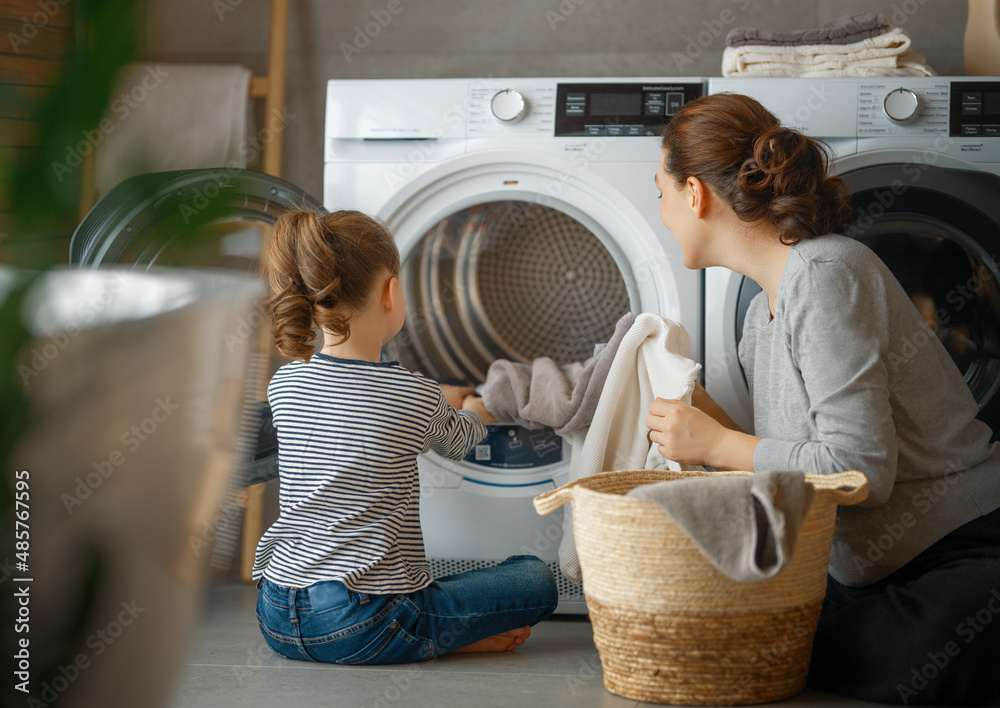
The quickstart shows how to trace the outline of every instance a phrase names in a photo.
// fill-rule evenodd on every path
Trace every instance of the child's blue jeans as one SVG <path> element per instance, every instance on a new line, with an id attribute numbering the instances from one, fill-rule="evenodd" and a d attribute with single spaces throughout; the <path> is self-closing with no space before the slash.
<path id="1" fill-rule="evenodd" d="M 390 664 L 427 660 L 494 635 L 541 622 L 554 612 L 559 596 L 551 570 L 536 556 L 514 556 L 497 565 L 437 579 L 421 590 L 409 594 L 379 595 L 350 591 L 340 581 L 327 581 L 304 588 L 284 587 L 263 579 L 257 603 L 257 616 L 263 636 L 272 649 L 287 658 L 343 664 Z"/>

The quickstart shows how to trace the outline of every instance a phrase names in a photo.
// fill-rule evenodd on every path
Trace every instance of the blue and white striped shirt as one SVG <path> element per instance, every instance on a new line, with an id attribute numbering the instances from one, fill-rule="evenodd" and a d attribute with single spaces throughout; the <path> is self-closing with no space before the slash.
<path id="1" fill-rule="evenodd" d="M 280 516 L 263 536 L 257 547 L 253 575 L 286 586 L 303 587 L 321 581 L 337 579 L 353 590 L 381 594 L 412 592 L 431 583 L 419 520 L 419 487 L 416 456 L 432 448 L 449 459 L 460 459 L 487 434 L 485 426 L 473 413 L 457 411 L 445 401 L 438 384 L 393 362 L 371 362 L 334 358 L 317 352 L 310 361 L 283 365 L 269 383 L 268 396 L 279 441 Z"/>

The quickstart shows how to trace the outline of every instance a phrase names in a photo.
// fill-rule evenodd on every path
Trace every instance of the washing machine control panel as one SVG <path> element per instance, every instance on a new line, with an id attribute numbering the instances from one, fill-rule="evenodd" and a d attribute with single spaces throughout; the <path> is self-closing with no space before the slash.
<path id="1" fill-rule="evenodd" d="M 858 117 L 857 132 L 859 137 L 867 137 L 897 135 L 947 135 L 949 123 L 949 85 L 947 81 L 910 81 L 888 78 L 861 81 L 858 85 Z"/>
<path id="2" fill-rule="evenodd" d="M 653 84 L 645 83 L 624 84 L 618 83 L 558 84 L 556 99 L 555 136 L 578 137 L 603 136 L 656 136 L 683 104 L 704 94 L 704 86 L 702 82 Z"/>
<path id="3" fill-rule="evenodd" d="M 950 135 L 956 137 L 980 136 L 985 137 L 1000 137 L 1000 82 L 992 81 L 955 81 L 951 86 Z"/>

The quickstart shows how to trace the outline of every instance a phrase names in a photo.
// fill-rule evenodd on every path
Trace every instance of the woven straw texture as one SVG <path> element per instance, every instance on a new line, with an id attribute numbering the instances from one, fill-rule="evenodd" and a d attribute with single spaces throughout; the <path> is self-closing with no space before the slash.
<path id="1" fill-rule="evenodd" d="M 861 472 L 805 476 L 816 489 L 815 501 L 801 527 L 793 559 L 778 576 L 759 583 L 740 583 L 725 576 L 712 565 L 686 533 L 652 501 L 623 496 L 635 486 L 696 476 L 747 476 L 748 472 L 639 471 L 607 472 L 587 477 L 535 498 L 535 507 L 544 515 L 571 500 L 574 504 L 574 531 L 596 643 L 603 665 L 605 686 L 612 692 L 635 700 L 685 705 L 732 705 L 777 701 L 797 694 L 804 688 L 813 639 L 824 595 L 837 505 L 854 504 L 867 497 L 867 480 Z"/>

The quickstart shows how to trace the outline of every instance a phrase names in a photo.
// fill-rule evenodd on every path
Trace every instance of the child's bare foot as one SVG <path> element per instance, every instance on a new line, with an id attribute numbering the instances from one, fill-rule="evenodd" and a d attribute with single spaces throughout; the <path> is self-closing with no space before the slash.
<path id="1" fill-rule="evenodd" d="M 523 645 L 525 641 L 530 635 L 530 625 L 525 627 L 512 630 L 505 633 L 488 637 L 456 650 L 455 653 L 466 652 L 496 652 L 511 651 L 517 646 Z"/>

